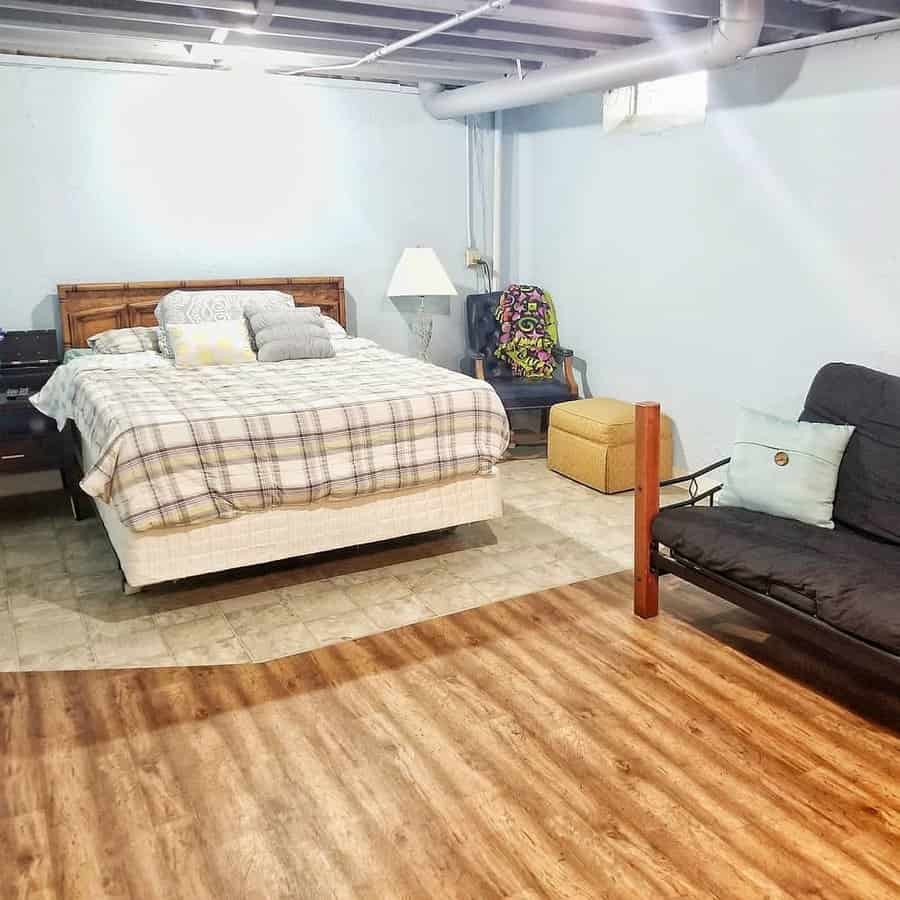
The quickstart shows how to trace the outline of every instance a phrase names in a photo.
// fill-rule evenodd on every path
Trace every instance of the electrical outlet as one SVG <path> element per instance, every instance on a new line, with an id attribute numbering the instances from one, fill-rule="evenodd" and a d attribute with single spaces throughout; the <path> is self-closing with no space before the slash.
<path id="1" fill-rule="evenodd" d="M 479 266 L 482 261 L 482 256 L 480 252 L 477 248 L 471 247 L 466 249 L 466 264 L 467 268 L 474 268 Z"/>

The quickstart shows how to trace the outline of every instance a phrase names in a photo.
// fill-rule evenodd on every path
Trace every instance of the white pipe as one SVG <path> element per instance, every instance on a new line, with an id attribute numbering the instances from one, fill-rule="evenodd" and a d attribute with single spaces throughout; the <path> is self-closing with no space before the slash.
<path id="1" fill-rule="evenodd" d="M 472 158 L 471 147 L 471 122 L 467 116 L 465 120 L 466 136 L 466 217 L 467 241 L 466 246 L 468 250 L 474 247 L 473 236 L 472 211 L 472 180 L 473 176 L 471 158 Z"/>
<path id="2" fill-rule="evenodd" d="M 513 108 L 552 101 L 578 93 L 609 90 L 687 72 L 730 65 L 749 52 L 757 43 L 764 19 L 764 0 L 720 0 L 720 19 L 714 26 L 695 30 L 683 35 L 668 36 L 570 64 L 545 68 L 528 74 L 522 79 L 500 79 L 447 91 L 433 82 L 420 82 L 420 95 L 425 108 L 436 118 L 443 119 Z"/>
<path id="3" fill-rule="evenodd" d="M 292 75 L 301 75 L 312 72 L 345 70 L 356 68 L 366 63 L 374 62 L 400 50 L 448 30 L 486 13 L 503 9 L 510 4 L 510 0 L 491 0 L 475 8 L 465 12 L 456 14 L 434 25 L 375 50 L 359 59 L 346 63 L 320 65 L 293 70 L 276 72 L 273 74 Z"/>
<path id="4" fill-rule="evenodd" d="M 775 43 L 755 48 L 748 53 L 748 57 L 753 58 L 849 40 L 882 34 L 900 30 L 900 18 L 891 20 L 807 36 L 796 39 Z"/>
<path id="5" fill-rule="evenodd" d="M 503 221 L 502 194 L 503 162 L 502 156 L 503 150 L 503 112 L 498 110 L 493 114 L 494 141 L 493 156 L 493 186 L 492 223 L 492 283 L 488 288 L 494 290 L 500 290 L 502 283 L 502 229 Z"/>

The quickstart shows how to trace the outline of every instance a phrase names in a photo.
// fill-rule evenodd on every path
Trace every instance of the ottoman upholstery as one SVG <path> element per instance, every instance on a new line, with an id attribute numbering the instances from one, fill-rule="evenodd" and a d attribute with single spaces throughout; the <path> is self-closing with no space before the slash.
<path id="1" fill-rule="evenodd" d="M 548 465 L 552 470 L 604 492 L 610 493 L 632 489 L 635 483 L 635 439 L 634 408 L 632 404 L 609 398 L 591 398 L 559 403 L 551 407 L 548 439 Z M 660 479 L 670 478 L 672 473 L 672 444 L 671 421 L 663 415 L 661 422 Z"/>

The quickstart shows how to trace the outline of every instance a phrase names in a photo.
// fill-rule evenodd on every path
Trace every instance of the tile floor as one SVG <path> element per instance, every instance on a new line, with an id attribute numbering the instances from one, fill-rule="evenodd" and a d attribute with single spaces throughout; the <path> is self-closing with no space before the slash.
<path id="1" fill-rule="evenodd" d="M 134 596 L 123 596 L 116 560 L 97 518 L 74 523 L 62 493 L 5 499 L 0 517 L 0 671 L 196 665 L 264 661 L 527 593 L 631 568 L 633 495 L 605 496 L 548 471 L 544 458 L 503 462 L 504 517 L 491 522 L 459 527 L 455 532 L 424 536 L 152 587 Z"/>

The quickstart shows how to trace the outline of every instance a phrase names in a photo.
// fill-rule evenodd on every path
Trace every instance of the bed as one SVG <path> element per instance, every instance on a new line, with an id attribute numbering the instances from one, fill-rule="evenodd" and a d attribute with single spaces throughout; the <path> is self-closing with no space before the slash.
<path id="1" fill-rule="evenodd" d="M 84 355 L 65 365 L 53 390 L 66 397 L 65 414 L 46 409 L 66 425 L 69 451 L 63 479 L 77 513 L 84 501 L 83 487 L 94 504 L 120 562 L 127 592 L 160 582 L 449 528 L 502 515 L 497 462 L 506 448 L 509 427 L 498 399 L 474 379 L 391 353 L 363 339 L 347 339 L 333 359 L 179 369 L 153 353 L 113 363 Z M 87 348 L 88 338 L 107 329 L 156 324 L 154 309 L 162 296 L 173 290 L 277 290 L 291 295 L 296 306 L 316 306 L 343 326 L 347 325 L 342 277 L 319 277 L 60 285 L 58 291 L 65 351 Z"/>

